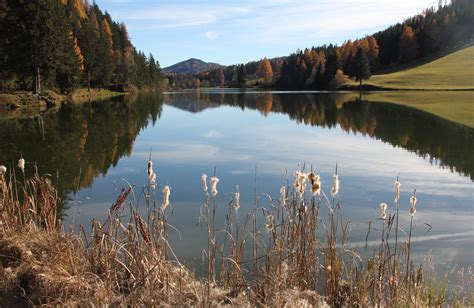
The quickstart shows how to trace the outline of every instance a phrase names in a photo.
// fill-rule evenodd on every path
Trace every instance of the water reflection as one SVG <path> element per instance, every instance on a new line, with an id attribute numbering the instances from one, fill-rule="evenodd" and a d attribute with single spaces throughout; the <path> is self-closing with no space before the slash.
<path id="1" fill-rule="evenodd" d="M 124 177 L 139 187 L 146 182 L 146 163 L 151 149 L 160 185 L 170 185 L 172 189 L 171 202 L 174 213 L 169 221 L 182 233 L 183 241 L 173 241 L 175 251 L 183 258 L 196 258 L 205 244 L 205 238 L 194 228 L 202 196 L 200 177 L 203 172 L 211 173 L 215 165 L 221 179 L 219 191 L 226 197 L 240 185 L 242 214 L 254 205 L 254 164 L 258 164 L 258 191 L 276 196 L 281 185 L 285 183 L 285 170 L 293 170 L 300 162 L 315 163 L 322 177 L 324 190 L 329 188 L 335 163 L 340 162 L 344 211 L 353 220 L 354 246 L 365 239 L 367 222 L 378 215 L 378 205 L 382 199 L 388 203 L 393 199 L 393 182 L 397 172 L 401 172 L 403 181 L 402 196 L 406 202 L 414 187 L 418 189 L 420 198 L 419 225 L 415 235 L 422 242 L 416 248 L 424 258 L 428 247 L 437 247 L 443 261 L 467 264 L 472 258 L 472 251 L 464 247 L 472 247 L 472 182 L 462 176 L 431 166 L 418 155 L 471 178 L 474 174 L 473 129 L 414 109 L 382 102 L 373 103 L 357 100 L 358 96 L 351 93 L 272 93 L 266 92 L 246 93 L 232 90 L 182 93 L 145 94 L 80 105 L 65 105 L 56 113 L 44 114 L 41 118 L 9 119 L 0 120 L 0 164 L 10 164 L 11 171 L 21 154 L 27 161 L 27 174 L 31 174 L 36 161 L 42 174 L 49 173 L 58 184 L 64 207 L 77 190 L 78 198 L 91 197 L 78 208 L 77 222 L 87 225 L 92 216 L 101 219 L 119 193 L 113 188 L 117 178 Z M 423 222 L 433 225 L 432 233 L 426 234 Z"/>
<path id="2" fill-rule="evenodd" d="M 258 110 L 263 116 L 267 116 L 270 112 L 287 114 L 291 119 L 303 124 L 331 128 L 339 126 L 344 131 L 366 135 L 405 149 L 438 164 L 474 179 L 474 129 L 448 121 L 428 113 L 404 106 L 390 103 L 364 101 L 359 99 L 352 93 L 339 93 L 315 94 L 277 93 L 263 92 L 257 93 L 201 91 L 197 92 L 166 93 L 165 103 L 192 112 L 199 112 L 207 108 L 213 108 L 225 105 L 239 107 L 243 110 L 248 109 Z"/>
<path id="3" fill-rule="evenodd" d="M 36 163 L 41 174 L 50 174 L 54 182 L 57 183 L 63 207 L 67 204 L 67 198 L 68 194 L 82 188 L 92 186 L 94 179 L 100 175 L 105 175 L 111 166 L 115 166 L 121 158 L 131 154 L 135 139 L 141 130 L 145 128 L 151 123 L 155 123 L 160 116 L 162 108 L 161 96 L 146 96 L 140 97 L 127 96 L 114 98 L 105 102 L 93 102 L 83 105 L 64 105 L 57 113 L 50 113 L 33 118 L 0 120 L 0 135 L 2 147 L 0 154 L 0 162 L 10 165 L 10 170 L 16 166 L 16 162 L 22 155 L 27 162 L 25 174 L 32 174 Z"/>

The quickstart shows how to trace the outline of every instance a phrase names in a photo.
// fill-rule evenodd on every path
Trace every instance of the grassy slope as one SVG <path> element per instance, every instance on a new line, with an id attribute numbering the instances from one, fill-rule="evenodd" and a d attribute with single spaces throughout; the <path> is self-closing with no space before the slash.
<path id="1" fill-rule="evenodd" d="M 394 73 L 375 75 L 365 83 L 379 87 L 395 89 L 426 89 L 430 90 L 451 89 L 470 89 L 474 88 L 474 45 L 452 53 L 426 64 L 410 69 L 403 69 Z"/>

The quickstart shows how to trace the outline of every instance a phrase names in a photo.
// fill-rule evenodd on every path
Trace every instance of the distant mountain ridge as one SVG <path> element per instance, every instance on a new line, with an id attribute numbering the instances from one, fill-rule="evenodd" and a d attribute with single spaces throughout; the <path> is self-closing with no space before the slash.
<path id="1" fill-rule="evenodd" d="M 199 59 L 194 58 L 190 58 L 190 59 L 180 62 L 165 68 L 163 70 L 164 73 L 192 74 L 196 74 L 203 71 L 217 69 L 222 67 L 223 68 L 224 66 L 217 63 L 206 62 Z"/>

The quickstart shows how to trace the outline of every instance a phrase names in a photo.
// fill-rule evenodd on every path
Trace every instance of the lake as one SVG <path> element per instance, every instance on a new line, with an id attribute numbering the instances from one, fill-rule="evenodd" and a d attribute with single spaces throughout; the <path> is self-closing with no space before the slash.
<path id="1" fill-rule="evenodd" d="M 383 94 L 378 94 L 378 102 L 359 100 L 357 93 L 268 92 L 202 89 L 202 90 L 158 94 L 146 93 L 79 105 L 64 105 L 58 111 L 37 117 L 18 119 L 0 118 L 0 162 L 12 168 L 21 155 L 26 159 L 26 174 L 32 174 L 36 163 L 41 174 L 49 174 L 58 187 L 63 206 L 62 211 L 66 225 L 78 230 L 79 224 L 88 225 L 93 216 L 102 220 L 123 186 L 135 184 L 135 198 L 143 203 L 143 188 L 147 183 L 147 162 L 151 153 L 160 188 L 156 193 L 160 201 L 163 184 L 171 187 L 171 207 L 168 220 L 180 232 L 170 231 L 172 245 L 180 260 L 191 264 L 200 261 L 202 249 L 206 247 L 206 232 L 196 225 L 204 198 L 200 175 L 216 173 L 219 178 L 218 197 L 222 204 L 217 217 L 222 221 L 236 189 L 240 190 L 242 217 L 254 207 L 256 197 L 260 207 L 270 206 L 267 194 L 278 199 L 280 187 L 293 182 L 293 172 L 298 169 L 313 170 L 321 174 L 323 191 L 329 196 L 336 164 L 342 187 L 336 201 L 342 205 L 344 218 L 351 221 L 351 243 L 363 250 L 369 222 L 380 228 L 379 203 L 387 202 L 391 213 L 394 208 L 394 182 L 399 174 L 401 183 L 400 224 L 407 229 L 409 222 L 409 199 L 416 188 L 418 200 L 413 243 L 415 258 L 420 262 L 430 254 L 435 265 L 441 268 L 472 265 L 474 252 L 474 230 L 472 222 L 474 215 L 474 129 L 406 106 L 383 102 Z M 368 241 L 379 241 L 374 231 Z"/>

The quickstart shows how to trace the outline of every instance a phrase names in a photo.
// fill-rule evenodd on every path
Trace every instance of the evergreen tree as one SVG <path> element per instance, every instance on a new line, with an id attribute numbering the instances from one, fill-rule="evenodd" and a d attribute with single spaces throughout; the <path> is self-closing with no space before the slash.
<path id="1" fill-rule="evenodd" d="M 365 79 L 369 79 L 371 76 L 370 64 L 367 55 L 365 51 L 362 47 L 359 47 L 356 54 L 353 59 L 351 67 L 349 71 L 349 77 L 354 78 L 355 78 L 355 80 L 360 82 L 360 86 L 362 86 L 362 80 Z"/>
<path id="2" fill-rule="evenodd" d="M 334 50 L 333 51 L 329 53 L 327 59 L 325 67 L 324 76 L 324 81 L 326 85 L 333 79 L 339 69 L 342 69 L 342 63 L 341 58 L 338 51 Z"/>
<path id="3" fill-rule="evenodd" d="M 245 87 L 245 84 L 247 80 L 247 74 L 245 66 L 242 64 L 240 64 L 237 73 L 237 83 L 239 87 Z"/>

